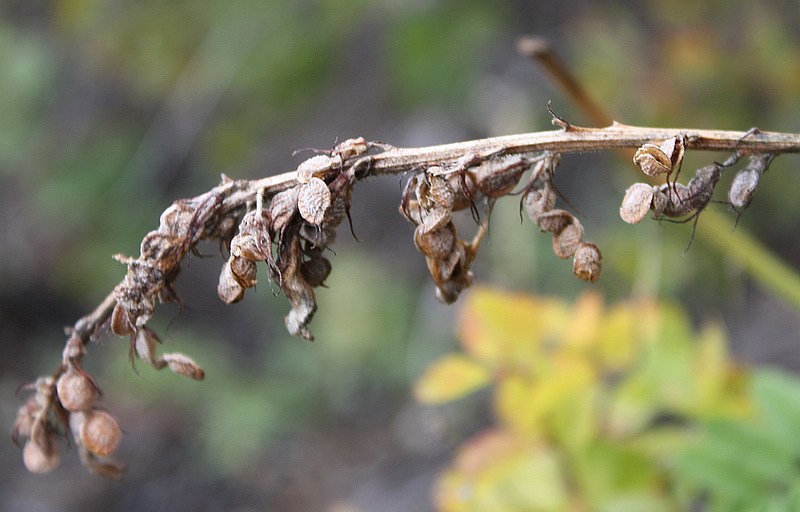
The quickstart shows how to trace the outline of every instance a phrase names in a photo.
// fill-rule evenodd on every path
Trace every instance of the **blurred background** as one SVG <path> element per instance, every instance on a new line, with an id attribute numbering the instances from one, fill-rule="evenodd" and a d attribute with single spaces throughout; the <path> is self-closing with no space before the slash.
<path id="1" fill-rule="evenodd" d="M 0 2 L 0 323 L 0 423 L 9 427 L 22 400 L 16 389 L 57 365 L 65 338 L 61 329 L 92 309 L 124 275 L 125 268 L 110 258 L 114 253 L 138 254 L 139 241 L 173 199 L 197 195 L 218 184 L 220 172 L 235 178 L 256 178 L 291 170 L 309 154 L 292 155 L 299 148 L 329 148 L 338 140 L 358 136 L 402 146 L 419 146 L 552 128 L 546 104 L 574 124 L 591 124 L 532 62 L 516 53 L 516 37 L 531 33 L 547 37 L 599 102 L 623 124 L 800 132 L 800 9 L 795 1 L 568 1 L 562 2 L 394 0 L 223 1 L 5 0 Z M 176 285 L 186 307 L 162 306 L 154 323 L 168 350 L 186 352 L 206 368 L 206 380 L 198 383 L 128 362 L 128 340 L 109 337 L 83 360 L 106 394 L 102 402 L 121 422 L 126 436 L 117 456 L 129 467 L 123 483 L 111 482 L 83 471 L 73 450 L 65 450 L 61 467 L 45 476 L 28 474 L 13 443 L 0 443 L 0 511 L 147 510 L 193 511 L 322 510 L 331 512 L 432 510 L 431 487 L 460 444 L 493 420 L 487 399 L 438 408 L 418 404 L 409 390 L 427 366 L 456 345 L 456 306 L 438 304 L 422 257 L 413 246 L 413 229 L 397 212 L 401 188 L 397 178 L 358 183 L 353 197 L 353 226 L 360 243 L 340 229 L 328 288 L 318 292 L 320 309 L 310 327 L 318 339 L 312 344 L 287 336 L 282 322 L 289 305 L 263 285 L 237 305 L 224 306 L 215 295 L 221 261 L 215 245 L 200 247 L 210 257 L 189 259 Z M 588 238 L 604 251 L 601 281 L 590 286 L 572 277 L 571 263 L 553 257 L 550 238 L 520 219 L 514 197 L 499 203 L 474 270 L 480 283 L 570 300 L 591 287 L 613 302 L 636 292 L 675 301 L 698 323 L 715 319 L 726 327 L 733 358 L 745 364 L 800 369 L 798 310 L 745 273 L 743 264 L 703 237 L 704 218 L 688 253 L 691 225 L 646 222 L 632 227 L 619 221 L 618 206 L 626 188 L 640 177 L 629 162 L 611 153 L 565 156 L 555 180 L 578 210 Z M 795 269 L 800 263 L 795 155 L 776 159 L 732 237 L 748 232 Z M 686 175 L 720 155 L 690 154 L 683 168 Z M 725 204 L 709 207 L 733 219 Z"/>

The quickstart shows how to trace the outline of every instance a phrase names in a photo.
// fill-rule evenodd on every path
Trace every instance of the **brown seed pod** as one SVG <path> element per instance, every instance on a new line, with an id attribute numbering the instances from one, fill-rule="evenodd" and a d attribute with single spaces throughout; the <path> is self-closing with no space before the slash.
<path id="1" fill-rule="evenodd" d="M 525 159 L 521 157 L 511 157 L 511 158 L 499 160 L 490 160 L 480 164 L 474 172 L 478 190 L 487 197 L 494 198 L 502 197 L 510 193 L 519 182 L 523 173 L 529 168 L 529 162 Z"/>
<path id="2" fill-rule="evenodd" d="M 577 277 L 585 281 L 594 282 L 599 278 L 602 266 L 602 255 L 599 249 L 595 244 L 588 242 L 582 242 L 574 253 L 573 268 L 574 272 Z"/>
<path id="3" fill-rule="evenodd" d="M 326 258 L 322 256 L 317 256 L 303 262 L 300 266 L 300 273 L 307 283 L 313 287 L 323 286 L 325 281 L 332 271 L 332 267 L 330 261 Z"/>
<path id="4" fill-rule="evenodd" d="M 113 333 L 119 336 L 126 336 L 132 334 L 134 330 L 134 326 L 128 313 L 127 309 L 118 302 L 113 309 L 111 319 L 111 329 Z"/>
<path id="5" fill-rule="evenodd" d="M 90 410 L 95 404 L 100 396 L 100 392 L 94 381 L 84 370 L 71 366 L 66 372 L 59 377 L 56 386 L 58 398 L 62 406 L 68 411 L 81 411 Z"/>
<path id="6" fill-rule="evenodd" d="M 651 208 L 654 190 L 651 185 L 644 183 L 635 183 L 627 189 L 620 208 L 620 215 L 623 220 L 628 223 L 633 224 L 639 223 L 646 215 Z"/>
<path id="7" fill-rule="evenodd" d="M 86 415 L 86 419 L 83 423 L 80 429 L 80 440 L 82 444 L 88 451 L 97 456 L 104 457 L 113 453 L 118 447 L 122 437 L 122 433 L 118 423 L 110 414 L 105 411 L 99 409 L 95 409 Z"/>
<path id="8" fill-rule="evenodd" d="M 229 261 L 231 274 L 236 280 L 242 288 L 250 288 L 256 285 L 257 279 L 257 266 L 256 262 L 245 258 L 232 256 Z"/>
<path id="9" fill-rule="evenodd" d="M 556 195 L 554 191 L 548 184 L 542 189 L 533 188 L 526 191 L 522 198 L 523 204 L 531 221 L 539 224 L 542 216 L 554 208 L 556 200 Z"/>
<path id="10" fill-rule="evenodd" d="M 437 168 L 440 173 L 442 168 L 436 167 L 432 167 L 427 170 L 428 175 L 427 177 L 429 185 L 427 193 L 428 198 L 444 209 L 451 210 L 454 203 L 455 193 L 447 178 L 436 173 Z"/>
<path id="11" fill-rule="evenodd" d="M 173 373 L 181 375 L 197 380 L 202 380 L 204 377 L 204 370 L 191 358 L 181 353 L 166 353 L 168 354 L 163 354 L 162 359 Z"/>
<path id="12" fill-rule="evenodd" d="M 661 184 L 654 195 L 653 203 L 656 219 L 662 215 L 673 218 L 682 217 L 691 213 L 694 208 L 693 198 L 691 193 L 687 186 L 679 183 Z"/>
<path id="13" fill-rule="evenodd" d="M 358 137 L 356 138 L 350 138 L 335 146 L 333 153 L 341 158 L 341 160 L 347 160 L 354 157 L 362 155 L 368 151 L 371 145 L 362 137 Z"/>
<path id="14" fill-rule="evenodd" d="M 560 209 L 556 209 L 543 213 L 538 220 L 538 224 L 541 231 L 557 234 L 562 231 L 575 220 L 573 215 L 565 210 Z"/>
<path id="15" fill-rule="evenodd" d="M 435 259 L 445 259 L 450 254 L 456 239 L 456 232 L 455 227 L 451 221 L 449 223 L 432 231 L 425 231 L 421 226 L 414 230 L 414 241 L 417 248 L 421 253 L 428 257 Z"/>
<path id="16" fill-rule="evenodd" d="M 730 204 L 734 210 L 740 213 L 749 206 L 753 198 L 753 196 L 763 174 L 768 168 L 774 155 L 770 154 L 764 154 L 760 155 L 753 155 L 745 168 L 737 173 L 731 185 L 728 196 Z"/>
<path id="17" fill-rule="evenodd" d="M 322 176 L 327 172 L 341 166 L 343 160 L 337 155 L 332 156 L 326 155 L 317 155 L 302 162 L 298 167 L 296 177 L 297 181 L 302 184 L 308 183 L 314 177 L 318 177 Z"/>
<path id="18" fill-rule="evenodd" d="M 582 240 L 583 234 L 583 228 L 579 221 L 573 217 L 572 222 L 565 227 L 561 232 L 553 235 L 553 250 L 557 257 L 564 259 L 571 258 L 575 253 Z"/>
<path id="19" fill-rule="evenodd" d="M 244 289 L 233 274 L 230 265 L 230 259 L 224 263 L 219 279 L 217 290 L 219 298 L 227 304 L 235 303 L 241 300 L 244 295 Z"/>
<path id="20" fill-rule="evenodd" d="M 58 444 L 49 436 L 41 436 L 40 440 L 29 439 L 25 444 L 23 450 L 23 461 L 27 470 L 37 474 L 49 472 L 58 466 L 60 462 L 60 453 Z"/>
<path id="21" fill-rule="evenodd" d="M 664 140 L 661 145 L 647 143 L 638 148 L 633 158 L 634 163 L 646 174 L 650 176 L 658 176 L 664 174 L 670 174 L 675 167 L 679 166 L 683 159 L 685 146 L 684 137 L 674 137 Z"/>
<path id="22" fill-rule="evenodd" d="M 331 203 L 331 194 L 326 183 L 321 178 L 311 177 L 308 182 L 301 186 L 299 194 L 297 207 L 304 220 L 313 225 L 319 225 L 324 219 L 325 213 Z"/>

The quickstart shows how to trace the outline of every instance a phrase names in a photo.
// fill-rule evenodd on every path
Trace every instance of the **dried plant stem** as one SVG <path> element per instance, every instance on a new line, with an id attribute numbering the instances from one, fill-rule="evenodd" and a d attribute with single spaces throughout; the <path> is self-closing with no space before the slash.
<path id="1" fill-rule="evenodd" d="M 548 151 L 557 153 L 588 152 L 620 148 L 636 148 L 649 141 L 666 139 L 677 134 L 686 135 L 686 150 L 739 151 L 743 153 L 800 153 L 800 134 L 769 132 L 722 131 L 681 128 L 657 128 L 629 126 L 616 123 L 604 128 L 587 128 L 574 126 L 564 123 L 564 129 L 488 138 L 442 145 L 414 148 L 390 148 L 381 153 L 365 157 L 369 170 L 356 178 L 402 173 L 411 170 L 454 162 L 466 154 L 474 154 L 484 156 L 526 154 Z M 200 203 L 205 196 L 217 195 L 223 198 L 214 219 L 218 220 L 231 212 L 242 210 L 255 201 L 259 190 L 269 196 L 297 185 L 297 172 L 293 171 L 256 180 L 226 180 L 215 189 L 187 201 Z M 77 321 L 72 329 L 85 343 L 109 317 L 115 304 L 114 294 L 110 293 L 94 311 Z"/>

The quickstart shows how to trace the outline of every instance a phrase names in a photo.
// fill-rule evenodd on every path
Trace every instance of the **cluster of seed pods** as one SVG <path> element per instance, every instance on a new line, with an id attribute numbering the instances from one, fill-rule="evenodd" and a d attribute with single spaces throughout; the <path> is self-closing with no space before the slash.
<path id="1" fill-rule="evenodd" d="M 712 200 L 714 192 L 724 170 L 735 165 L 744 155 L 737 151 L 722 163 L 714 162 L 696 170 L 694 175 L 686 185 L 674 181 L 655 186 L 645 183 L 635 183 L 627 189 L 620 208 L 620 216 L 625 222 L 633 224 L 640 222 L 651 210 L 655 219 L 664 217 L 686 221 L 695 220 Z M 658 145 L 647 143 L 637 150 L 634 161 L 644 173 L 653 176 L 677 174 L 683 158 L 683 148 L 685 137 L 673 137 Z M 728 202 L 737 214 L 741 214 L 750 204 L 762 176 L 768 168 L 775 155 L 771 154 L 751 154 L 745 167 L 738 172 L 731 183 L 728 195 Z"/>

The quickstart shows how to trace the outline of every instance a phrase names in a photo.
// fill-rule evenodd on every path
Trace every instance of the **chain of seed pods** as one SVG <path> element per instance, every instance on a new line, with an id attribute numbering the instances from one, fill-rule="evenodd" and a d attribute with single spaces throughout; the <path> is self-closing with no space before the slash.
<path id="1" fill-rule="evenodd" d="M 675 182 L 669 182 L 655 186 L 645 183 L 635 183 L 626 190 L 620 209 L 620 216 L 625 222 L 633 224 L 640 223 L 651 210 L 655 219 L 666 217 L 683 221 L 696 220 L 711 201 L 716 187 L 724 170 L 735 165 L 743 155 L 737 151 L 722 163 L 715 162 L 697 169 L 694 175 L 687 185 Z M 646 143 L 636 151 L 634 162 L 648 176 L 671 175 L 678 172 L 683 159 L 685 137 L 677 136 L 666 140 L 659 145 Z M 774 154 L 752 154 L 744 168 L 738 172 L 731 183 L 728 195 L 728 203 L 739 216 L 750 205 L 761 178 L 768 168 L 775 156 Z"/>

